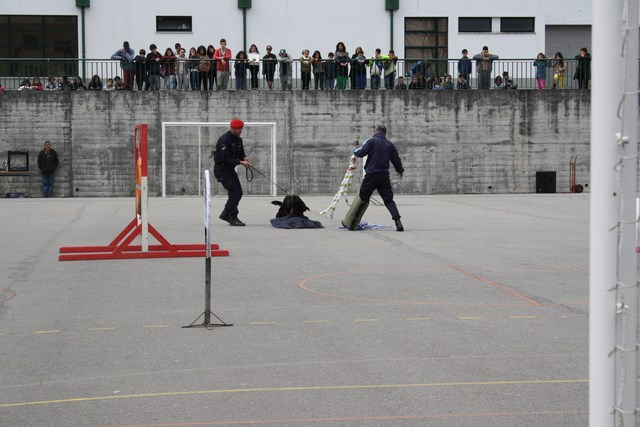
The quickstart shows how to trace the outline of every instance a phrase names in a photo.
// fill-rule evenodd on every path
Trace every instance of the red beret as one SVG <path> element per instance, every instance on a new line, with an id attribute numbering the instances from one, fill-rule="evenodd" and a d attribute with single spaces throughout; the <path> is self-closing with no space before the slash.
<path id="1" fill-rule="evenodd" d="M 242 129 L 244 126 L 244 122 L 238 119 L 233 119 L 230 123 L 230 127 L 234 129 Z"/>

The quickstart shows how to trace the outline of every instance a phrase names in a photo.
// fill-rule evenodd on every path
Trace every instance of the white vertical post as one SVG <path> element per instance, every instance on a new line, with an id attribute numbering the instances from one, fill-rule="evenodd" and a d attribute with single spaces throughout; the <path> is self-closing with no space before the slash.
<path id="1" fill-rule="evenodd" d="M 276 180 L 277 178 L 277 170 L 276 141 L 276 124 L 274 121 L 272 128 L 271 149 L 272 153 L 271 160 L 271 171 L 272 191 L 271 195 L 275 197 L 277 194 Z M 294 189 L 291 189 L 292 194 L 293 193 Z"/>
<path id="2" fill-rule="evenodd" d="M 619 349 L 616 353 L 617 376 L 617 400 L 624 426 L 636 426 L 637 374 L 638 293 L 637 284 L 637 268 L 636 197 L 638 173 L 637 143 L 638 131 L 638 62 L 639 40 L 638 29 L 639 15 L 638 0 L 630 0 L 622 4 L 628 6 L 628 10 L 622 10 L 628 21 L 623 24 L 626 36 L 623 42 L 623 88 L 625 95 L 620 114 L 623 119 L 620 152 L 622 159 L 620 171 L 622 205 L 620 212 L 622 223 L 620 232 L 619 279 L 621 286 L 618 291 L 617 302 L 620 307 L 617 317 L 617 338 Z"/>
<path id="3" fill-rule="evenodd" d="M 162 198 L 166 197 L 166 123 L 162 122 L 162 145 L 161 168 L 161 178 Z"/>
<path id="4" fill-rule="evenodd" d="M 617 292 L 613 291 L 619 279 L 618 262 L 619 223 L 621 219 L 621 199 L 623 195 L 617 166 L 620 154 L 615 136 L 622 131 L 622 123 L 618 116 L 619 105 L 623 98 L 622 76 L 624 67 L 622 53 L 623 39 L 621 28 L 623 13 L 623 0 L 593 0 L 593 28 L 592 32 L 593 48 L 591 106 L 591 154 L 590 261 L 590 290 L 589 413 L 590 426 L 597 427 L 615 426 L 616 416 L 614 408 L 618 405 L 616 391 L 616 362 L 618 355 L 614 351 L 616 347 L 616 323 L 619 319 L 616 313 Z M 625 120 L 632 120 L 637 127 L 637 105 L 635 112 L 625 112 Z M 637 70 L 637 32 L 634 50 L 629 49 L 628 54 L 636 58 L 634 66 Z M 637 71 L 633 80 L 628 72 L 623 78 L 630 79 L 637 89 L 638 81 Z M 622 200 L 634 207 L 635 192 L 626 200 Z M 635 388 L 635 367 L 632 381 Z M 629 344 L 635 346 L 635 336 Z M 611 81 L 612 71 L 616 78 Z"/>
<path id="5" fill-rule="evenodd" d="M 148 224 L 149 226 L 148 215 L 148 177 L 144 175 L 141 179 L 140 189 L 141 205 L 141 252 L 149 252 L 149 231 Z"/>
<path id="6" fill-rule="evenodd" d="M 202 127 L 200 125 L 198 128 L 198 176 L 202 176 L 201 151 L 202 144 L 201 143 L 201 131 Z M 202 195 L 201 190 L 201 180 L 198 180 L 198 196 Z"/>

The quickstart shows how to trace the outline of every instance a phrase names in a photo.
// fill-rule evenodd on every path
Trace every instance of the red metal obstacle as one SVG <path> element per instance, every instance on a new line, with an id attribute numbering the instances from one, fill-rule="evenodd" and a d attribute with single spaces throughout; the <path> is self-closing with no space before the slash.
<path id="1" fill-rule="evenodd" d="M 136 216 L 111 243 L 105 246 L 90 246 L 60 247 L 59 261 L 90 260 L 128 259 L 153 258 L 196 257 L 206 257 L 206 244 L 172 244 L 159 233 L 148 221 L 148 190 L 147 147 L 148 128 L 146 124 L 135 125 L 134 138 L 135 168 L 136 183 L 135 198 L 135 208 Z M 211 256 L 229 256 L 229 250 L 221 250 L 217 244 L 211 244 Z M 159 244 L 149 245 L 149 234 L 155 238 Z M 139 245 L 132 245 L 132 243 L 139 235 L 143 243 Z"/>

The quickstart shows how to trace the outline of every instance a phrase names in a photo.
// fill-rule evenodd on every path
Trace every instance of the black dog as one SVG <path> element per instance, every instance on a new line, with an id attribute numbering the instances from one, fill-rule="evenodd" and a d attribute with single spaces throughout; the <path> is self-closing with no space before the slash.
<path id="1" fill-rule="evenodd" d="M 271 203 L 280 207 L 276 215 L 276 218 L 279 218 L 287 216 L 292 216 L 303 217 L 305 212 L 310 210 L 298 195 L 287 195 L 282 202 L 278 201 L 272 201 Z"/>

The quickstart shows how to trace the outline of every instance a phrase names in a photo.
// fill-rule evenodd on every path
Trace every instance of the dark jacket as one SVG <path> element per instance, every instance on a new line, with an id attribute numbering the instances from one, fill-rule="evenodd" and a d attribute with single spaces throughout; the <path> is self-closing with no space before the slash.
<path id="1" fill-rule="evenodd" d="M 462 57 L 458 62 L 457 68 L 458 70 L 459 75 L 460 75 L 464 76 L 467 81 L 472 71 L 472 63 L 471 59 L 467 57 Z"/>
<path id="2" fill-rule="evenodd" d="M 155 53 L 151 52 L 146 56 L 147 62 L 147 71 L 149 75 L 160 75 L 161 63 L 155 60 L 158 59 L 162 60 L 162 55 L 156 51 Z"/>
<path id="3" fill-rule="evenodd" d="M 54 172 L 58 166 L 59 163 L 57 154 L 54 149 L 50 149 L 48 155 L 44 150 L 40 151 L 39 155 L 37 160 L 39 169 L 41 170 L 43 174 L 48 175 Z"/>
<path id="4" fill-rule="evenodd" d="M 271 77 L 273 77 L 274 74 L 276 69 L 277 59 L 275 55 L 276 54 L 270 53 L 272 54 L 266 54 L 263 58 L 263 65 L 262 74 L 267 75 Z"/>
<path id="5" fill-rule="evenodd" d="M 368 156 L 366 161 L 365 168 L 365 173 L 389 173 L 389 162 L 392 163 L 397 173 L 403 173 L 404 169 L 396 147 L 386 138 L 385 134 L 379 132 L 367 140 L 362 147 L 355 147 L 353 151 L 357 157 L 363 157 Z"/>
<path id="6" fill-rule="evenodd" d="M 580 55 L 576 55 L 575 57 L 577 64 L 576 70 L 574 75 L 574 79 L 584 80 L 586 81 L 591 80 L 591 56 L 588 52 L 584 57 Z"/>
<path id="7" fill-rule="evenodd" d="M 325 77 L 334 79 L 337 77 L 338 71 L 338 65 L 335 61 L 334 59 L 325 59 L 323 64 L 324 68 Z"/>
<path id="8" fill-rule="evenodd" d="M 230 131 L 228 131 L 218 139 L 214 155 L 214 176 L 219 179 L 226 174 L 235 174 L 235 168 L 246 156 L 243 145 L 243 141 L 241 137 L 236 137 L 232 135 Z"/>

